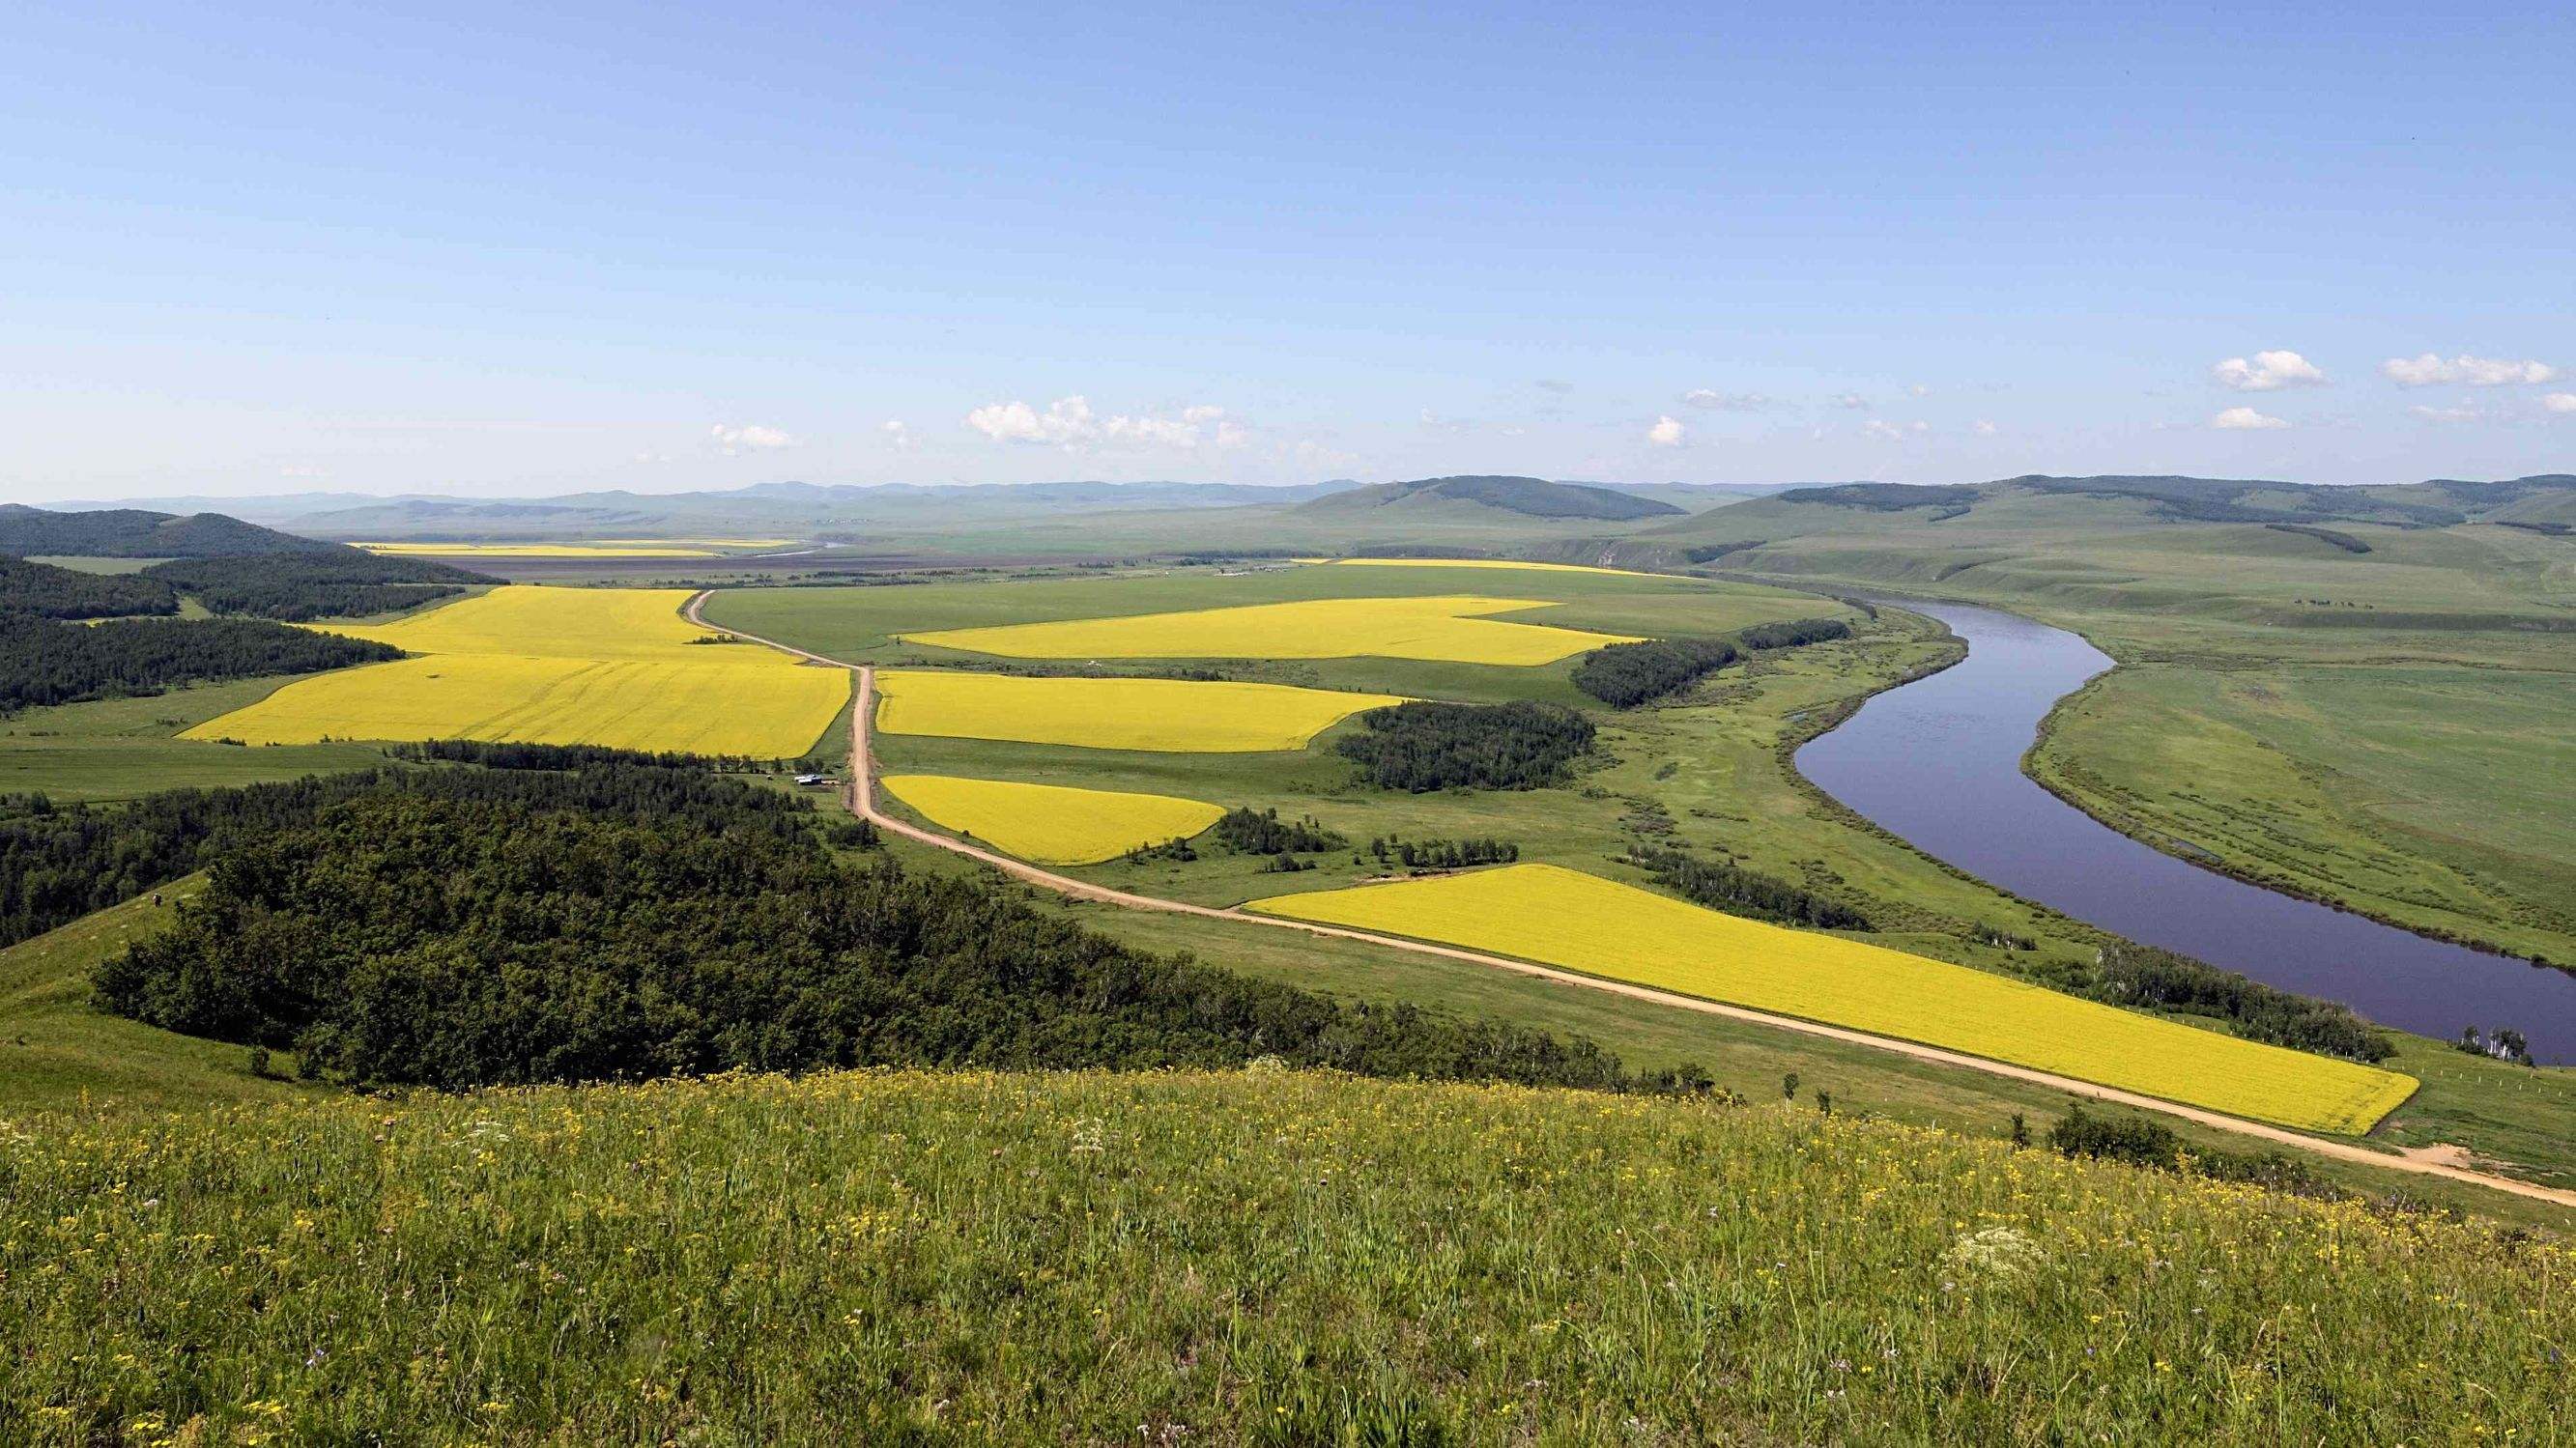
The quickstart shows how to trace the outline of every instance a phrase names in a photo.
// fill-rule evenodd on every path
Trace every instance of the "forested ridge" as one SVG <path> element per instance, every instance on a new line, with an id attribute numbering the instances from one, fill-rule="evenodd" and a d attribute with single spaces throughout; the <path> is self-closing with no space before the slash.
<path id="1" fill-rule="evenodd" d="M 307 673 L 403 657 L 400 650 L 386 644 L 249 619 L 115 619 L 90 626 L 22 616 L 0 617 L 0 715 L 31 707 L 119 696 L 156 694 L 177 683 Z"/>
<path id="2" fill-rule="evenodd" d="M 882 857 L 860 866 L 840 864 L 769 790 L 692 772 L 621 765 L 562 775 L 466 768 L 379 779 L 281 827 L 234 831 L 215 854 L 206 889 L 181 907 L 173 927 L 101 965 L 95 983 L 103 1007 L 166 1028 L 258 1047 L 294 1047 L 306 1075 L 351 1084 L 456 1087 L 870 1065 L 1145 1068 L 1242 1064 L 1260 1056 L 1381 1076 L 1484 1079 L 1620 1089 L 1641 1085 L 1596 1044 L 1517 1027 L 1344 1002 L 1178 958 L 1150 956 L 1046 914 L 982 880 L 913 876 Z M 569 797 L 677 774 L 698 782 L 678 795 L 595 811 Z M 1643 1084 L 1663 1086 L 1699 1079 L 1686 1071 Z"/>
<path id="3" fill-rule="evenodd" d="M 165 615 L 177 612 L 178 598 L 168 586 L 130 574 L 95 574 L 14 558 L 0 557 L 0 616 L 24 616 L 58 620 L 83 620 L 138 615 Z"/>
<path id="4" fill-rule="evenodd" d="M 403 610 L 461 593 L 467 585 L 498 583 L 498 579 L 427 559 L 377 556 L 352 550 L 251 557 L 194 558 L 152 565 L 142 575 L 200 599 L 212 613 L 253 615 L 292 623 L 332 617 L 355 617 Z"/>
<path id="5" fill-rule="evenodd" d="M 1697 680 L 1741 658 L 1747 652 L 1800 646 L 1850 637 L 1850 623 L 1836 618 L 1809 618 L 1748 626 L 1728 638 L 1652 639 L 1606 646 L 1582 657 L 1569 677 L 1576 688 L 1617 708 L 1627 708 L 1676 694 Z"/>

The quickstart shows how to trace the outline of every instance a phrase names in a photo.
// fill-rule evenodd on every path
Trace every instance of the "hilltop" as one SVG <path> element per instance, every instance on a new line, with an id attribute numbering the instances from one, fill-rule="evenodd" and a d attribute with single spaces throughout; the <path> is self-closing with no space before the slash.
<path id="1" fill-rule="evenodd" d="M 59 512 L 12 504 L 0 506 L 0 556 L 62 556 L 176 558 L 236 557 L 298 553 L 355 553 L 341 545 L 319 542 L 214 513 L 183 515 L 131 508 Z"/>
<path id="2" fill-rule="evenodd" d="M 1592 485 L 1553 482 L 1533 477 L 1498 475 L 1461 475 L 1382 484 L 1337 493 L 1299 506 L 1290 515 L 1295 519 L 1315 517 L 1341 519 L 1363 512 L 1397 527 L 1411 515 L 1427 513 L 1455 515 L 1467 510 L 1483 510 L 1532 518 L 1624 521 L 1661 516 L 1682 517 L 1686 510 L 1672 503 Z"/>
<path id="3" fill-rule="evenodd" d="M 2463 1441 L 2547 1429 L 2576 1388 L 2562 1344 L 2576 1329 L 2576 1265 L 2561 1246 L 2432 1217 L 2369 1211 L 1771 1103 L 1733 1106 L 1509 1087 L 1409 1085 L 1259 1068 L 1182 1074 L 866 1073 L 625 1086 L 20 1117 L 0 1138 L 0 1437 L 132 1442 L 150 1430 L 344 1440 L 389 1423 L 425 1440 L 1228 1442 L 1368 1442 L 2029 1441 Z"/>

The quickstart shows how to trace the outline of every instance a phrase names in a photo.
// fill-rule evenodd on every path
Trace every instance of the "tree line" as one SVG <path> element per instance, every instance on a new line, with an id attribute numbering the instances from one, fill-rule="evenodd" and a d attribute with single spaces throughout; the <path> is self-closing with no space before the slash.
<path id="1" fill-rule="evenodd" d="M 447 739 L 389 744 L 385 752 L 394 757 L 429 762 L 462 763 L 497 769 L 560 771 L 614 765 L 701 770 L 719 773 L 779 772 L 787 768 L 787 761 L 734 755 L 712 755 L 679 751 L 639 751 L 596 745 Z"/>
<path id="2" fill-rule="evenodd" d="M 1868 930 L 1875 928 L 1863 913 L 1796 884 L 1725 861 L 1706 860 L 1677 848 L 1633 846 L 1628 861 L 1649 872 L 1658 883 L 1695 904 L 1773 922 L 1821 929 Z"/>
<path id="3" fill-rule="evenodd" d="M 471 795 L 422 792 L 389 777 L 290 826 L 231 838 L 170 929 L 101 964 L 94 982 L 103 1007 L 164 1028 L 260 1048 L 293 1048 L 307 1077 L 364 1086 L 462 1087 L 643 1078 L 741 1069 L 795 1071 L 875 1065 L 1136 1069 L 1239 1065 L 1259 1057 L 1380 1076 L 1494 1080 L 1607 1089 L 1665 1088 L 1706 1073 L 1635 1077 L 1596 1043 L 1500 1023 L 1353 1002 L 1175 957 L 1151 956 L 1031 907 L 1010 890 L 976 879 L 912 875 L 887 858 L 838 864 L 810 832 L 740 828 L 757 788 L 704 775 L 705 808 L 596 814 L 534 784 L 573 777 L 460 769 L 489 787 Z"/>
<path id="4" fill-rule="evenodd" d="M 1218 842 L 1239 853 L 1277 855 L 1300 851 L 1313 852 L 1342 849 L 1349 844 L 1348 838 L 1325 827 L 1310 815 L 1291 821 L 1282 821 L 1275 807 L 1257 810 L 1245 806 L 1230 810 L 1211 827 Z"/>
<path id="5" fill-rule="evenodd" d="M 467 585 L 500 581 L 485 575 L 426 559 L 376 556 L 352 550 L 343 552 L 183 559 L 149 566 L 142 575 L 198 598 L 212 613 L 249 615 L 290 622 L 394 612 L 462 593 Z"/>
<path id="6" fill-rule="evenodd" d="M 0 558 L 0 614 L 59 620 L 77 620 L 177 613 L 178 596 L 166 585 L 131 574 L 95 574 L 14 558 Z"/>
<path id="7" fill-rule="evenodd" d="M 1408 870 L 1453 869 L 1517 862 L 1521 851 L 1517 843 L 1483 836 L 1453 840 L 1436 838 L 1418 841 L 1389 836 L 1370 839 L 1368 852 L 1380 865 L 1399 865 Z"/>
<path id="8" fill-rule="evenodd" d="M 1581 691 L 1617 708 L 1629 708 L 1678 693 L 1701 678 L 1738 660 L 1747 652 L 1799 646 L 1850 637 L 1849 622 L 1835 618 L 1811 618 L 1748 626 L 1727 639 L 1691 638 L 1655 639 L 1606 646 L 1583 657 L 1569 677 Z"/>
<path id="9" fill-rule="evenodd" d="M 172 685 L 200 681 L 308 673 L 403 657 L 400 650 L 385 644 L 246 619 L 185 620 L 157 618 L 111 620 L 89 626 L 21 616 L 0 618 L 0 715 L 27 708 L 111 697 L 159 694 Z"/>
<path id="10" fill-rule="evenodd" d="M 1495 705 L 1413 702 L 1368 711 L 1359 716 L 1360 730 L 1340 738 L 1336 750 L 1359 765 L 1364 780 L 1377 787 L 1418 793 L 1451 788 L 1526 789 L 1561 783 L 1571 761 L 1594 747 L 1595 725 L 1579 713 L 1559 706 L 1522 702 Z"/>
<path id="11" fill-rule="evenodd" d="M 2386 1035 L 2339 1003 L 2296 995 L 2169 950 L 2117 940 L 2101 948 L 2092 994 L 2106 1001 L 2226 1020 L 2241 1036 L 2274 1044 L 2374 1064 L 2392 1056 L 2396 1049 Z"/>

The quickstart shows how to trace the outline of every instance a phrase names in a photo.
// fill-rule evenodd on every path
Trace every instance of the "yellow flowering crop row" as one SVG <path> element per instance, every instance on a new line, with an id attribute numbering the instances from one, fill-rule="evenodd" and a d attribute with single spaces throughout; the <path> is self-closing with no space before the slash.
<path id="1" fill-rule="evenodd" d="M 1255 683 L 1116 678 L 1033 678 L 937 670 L 889 670 L 876 675 L 881 698 L 875 723 L 883 732 L 1163 752 L 1248 752 L 1302 748 L 1315 734 L 1353 713 L 1406 701 L 1394 696 Z"/>
<path id="2" fill-rule="evenodd" d="M 1933 1045 L 2255 1119 L 2337 1133 L 2363 1133 L 2416 1090 L 2414 1078 L 2366 1066 L 2240 1039 L 2096 1003 L 1989 973 L 1824 934 L 1781 927 L 1708 910 L 1654 892 L 1551 865 L 1528 864 L 1461 875 L 1271 898 L 1249 907 L 1277 915 L 1394 933 L 1496 952 L 1597 975 Z"/>
<path id="3" fill-rule="evenodd" d="M 1181 797 L 930 775 L 889 775 L 879 781 L 886 790 L 943 828 L 970 836 L 1026 860 L 1049 864 L 1088 864 L 1108 860 L 1133 847 L 1196 835 L 1225 813 L 1220 806 Z"/>
<path id="4" fill-rule="evenodd" d="M 328 631 L 390 643 L 419 657 L 314 676 L 288 684 L 257 703 L 197 725 L 182 737 L 264 744 L 339 739 L 402 740 L 465 738 L 780 757 L 799 755 L 815 743 L 849 695 L 847 671 L 806 666 L 757 646 L 694 646 L 710 633 L 678 616 L 689 590 L 585 589 L 508 586 L 381 626 L 331 625 Z"/>
<path id="5" fill-rule="evenodd" d="M 1555 606 L 1548 600 L 1455 596 L 1329 599 L 1079 620 L 945 630 L 902 635 L 905 641 L 1011 657 L 1061 659 L 1116 658 L 1333 658 L 1362 656 L 1522 666 L 1545 664 L 1609 644 L 1633 641 L 1625 636 L 1497 620 L 1482 615 Z"/>

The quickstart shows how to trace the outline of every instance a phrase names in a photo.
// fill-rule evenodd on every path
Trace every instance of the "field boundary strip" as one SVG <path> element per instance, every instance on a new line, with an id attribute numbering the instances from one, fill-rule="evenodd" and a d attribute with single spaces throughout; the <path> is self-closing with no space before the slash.
<path id="1" fill-rule="evenodd" d="M 895 834 L 990 865 L 1022 880 L 1077 900 L 1279 928 L 1470 963 L 1645 1001 L 2009 1078 L 2092 1099 L 2141 1109 L 2363 1166 L 2448 1180 L 2575 1209 L 2576 1192 L 2423 1158 L 2400 1156 L 2113 1087 L 1922 1044 L 1603 978 L 1503 956 L 1401 937 L 1140 895 L 1062 875 L 912 824 L 876 808 L 867 722 L 874 697 L 874 670 L 703 619 L 700 611 L 713 589 L 691 597 L 683 612 L 693 621 L 816 663 L 849 668 L 856 676 L 851 726 L 851 762 L 845 800 L 853 814 Z"/>

